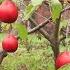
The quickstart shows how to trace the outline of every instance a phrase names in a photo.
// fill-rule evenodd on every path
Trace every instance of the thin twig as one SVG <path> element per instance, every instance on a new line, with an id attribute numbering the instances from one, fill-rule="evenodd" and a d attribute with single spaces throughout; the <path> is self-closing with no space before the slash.
<path id="1" fill-rule="evenodd" d="M 65 8 L 61 11 L 61 15 L 63 12 L 67 12 L 65 11 L 70 10 L 70 6 L 66 8 Z"/>
<path id="2" fill-rule="evenodd" d="M 52 18 L 50 17 L 42 23 L 38 25 L 32 29 L 28 31 L 28 35 L 29 34 L 33 33 L 43 27 L 48 23 L 50 22 L 48 21 Z"/>
<path id="3" fill-rule="evenodd" d="M 66 10 L 70 10 L 70 6 L 66 8 L 65 8 L 61 11 L 60 16 L 60 18 L 62 13 L 68 11 Z M 62 36 L 64 37 L 60 38 L 59 42 L 60 42 L 66 38 L 66 36 Z"/>
<path id="4" fill-rule="evenodd" d="M 54 43 L 52 39 L 52 37 L 50 37 L 50 35 L 42 28 L 40 29 L 39 30 L 39 31 L 49 42 L 53 45 Z M 32 23 L 36 26 L 38 25 L 33 18 L 29 18 L 29 21 Z M 54 46 L 52 46 L 52 47 L 53 47 Z"/>
<path id="5" fill-rule="evenodd" d="M 41 28 L 41 29 L 38 30 L 46 37 L 44 38 L 47 38 L 49 37 L 49 34 Z M 31 21 L 36 27 L 38 25 L 33 18 L 29 18 L 30 23 Z"/>
<path id="6" fill-rule="evenodd" d="M 59 34 L 59 30 L 61 18 L 62 13 L 68 11 L 66 10 L 70 10 L 70 6 L 66 8 L 65 8 L 61 11 L 59 16 L 56 20 L 55 29 L 55 33 L 54 31 L 55 38 L 58 38 Z"/>

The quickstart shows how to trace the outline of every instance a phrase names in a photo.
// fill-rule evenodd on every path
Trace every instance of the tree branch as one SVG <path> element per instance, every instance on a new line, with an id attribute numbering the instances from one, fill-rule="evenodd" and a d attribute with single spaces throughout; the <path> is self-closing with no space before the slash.
<path id="1" fill-rule="evenodd" d="M 0 51 L 0 65 L 2 63 L 3 59 L 7 56 L 7 52 L 3 51 Z"/>
<path id="2" fill-rule="evenodd" d="M 42 28 L 40 29 L 39 30 L 39 31 L 46 39 L 50 41 L 50 39 L 48 38 L 50 38 L 48 33 Z M 35 26 L 39 25 L 33 20 L 35 19 L 29 18 L 30 23 L 31 21 Z"/>
<path id="3" fill-rule="evenodd" d="M 64 8 L 61 12 L 61 14 L 66 11 L 69 10 L 70 10 L 70 6 L 66 8 Z"/>
<path id="4" fill-rule="evenodd" d="M 59 36 L 59 29 L 61 18 L 62 13 L 68 10 L 70 10 L 70 6 L 68 7 L 63 9 L 60 13 L 59 17 L 56 19 L 55 30 L 54 34 L 55 40 L 57 40 Z"/>
<path id="5" fill-rule="evenodd" d="M 60 20 L 58 19 L 56 19 L 55 27 L 54 36 L 55 41 L 57 41 L 59 37 L 59 32 Z"/>
<path id="6" fill-rule="evenodd" d="M 66 8 L 65 8 L 61 11 L 58 19 L 57 18 L 57 22 L 55 26 L 56 26 L 55 30 L 57 31 L 55 33 L 56 39 L 59 33 L 59 29 L 61 18 L 62 13 L 68 11 L 66 10 L 70 10 L 70 6 Z M 64 35 L 61 39 L 60 37 L 59 43 L 60 42 L 66 38 Z M 58 33 L 57 34 L 57 32 L 58 32 Z"/>
<path id="7" fill-rule="evenodd" d="M 42 23 L 38 25 L 32 29 L 28 31 L 28 35 L 29 34 L 33 33 L 43 27 L 48 23 L 50 22 L 48 21 L 52 18 L 50 17 Z M 36 22 L 36 24 L 37 24 L 37 23 Z"/>

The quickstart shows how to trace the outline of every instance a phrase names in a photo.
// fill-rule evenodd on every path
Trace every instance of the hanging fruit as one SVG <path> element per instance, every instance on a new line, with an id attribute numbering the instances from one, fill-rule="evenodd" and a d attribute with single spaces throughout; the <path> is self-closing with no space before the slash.
<path id="1" fill-rule="evenodd" d="M 17 38 L 13 35 L 10 35 L 8 36 L 3 40 L 2 45 L 3 49 L 7 52 L 15 52 L 17 50 L 18 46 L 18 42 Z"/>
<path id="2" fill-rule="evenodd" d="M 70 63 L 70 52 L 66 52 L 68 51 L 64 52 L 63 52 L 59 54 L 56 60 L 56 64 L 55 62 L 57 68 L 59 68 L 64 65 Z"/>
<path id="3" fill-rule="evenodd" d="M 4 0 L 0 6 L 0 21 L 1 21 L 5 23 L 12 23 L 16 21 L 18 16 L 18 9 L 14 2 L 11 0 Z"/>

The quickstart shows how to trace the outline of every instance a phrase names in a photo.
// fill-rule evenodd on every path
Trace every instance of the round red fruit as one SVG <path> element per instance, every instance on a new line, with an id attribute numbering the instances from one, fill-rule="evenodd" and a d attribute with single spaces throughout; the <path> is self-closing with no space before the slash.
<path id="1" fill-rule="evenodd" d="M 12 23 L 16 21 L 18 16 L 18 9 L 14 2 L 11 0 L 4 0 L 0 6 L 0 21 L 1 21 L 5 23 Z"/>
<path id="2" fill-rule="evenodd" d="M 64 65 L 70 63 L 70 52 L 63 52 L 59 54 L 57 58 L 55 63 L 57 68 L 59 68 Z"/>
<path id="3" fill-rule="evenodd" d="M 18 41 L 16 37 L 12 35 L 7 36 L 2 42 L 3 51 L 4 50 L 7 52 L 15 52 L 17 50 L 18 46 Z"/>

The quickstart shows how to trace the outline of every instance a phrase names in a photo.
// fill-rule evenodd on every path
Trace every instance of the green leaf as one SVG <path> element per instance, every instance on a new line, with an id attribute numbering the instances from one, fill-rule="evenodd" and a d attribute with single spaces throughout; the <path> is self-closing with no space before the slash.
<path id="1" fill-rule="evenodd" d="M 51 5 L 52 9 L 52 17 L 53 21 L 57 20 L 55 19 L 58 18 L 60 13 L 62 9 L 62 6 L 58 0 L 51 0 L 52 4 L 51 2 L 52 6 Z"/>
<path id="2" fill-rule="evenodd" d="M 42 4 L 43 0 L 31 0 L 33 6 L 37 6 L 41 4 Z"/>
<path id="3" fill-rule="evenodd" d="M 26 27 L 23 25 L 19 23 L 15 23 L 17 24 L 14 24 L 14 28 L 16 28 L 18 32 L 19 37 L 22 39 L 26 39 L 28 34 L 27 31 Z"/>
<path id="4" fill-rule="evenodd" d="M 28 20 L 31 16 L 34 11 L 36 10 L 36 6 L 34 6 L 30 3 L 25 9 L 24 14 L 24 20 Z"/>

